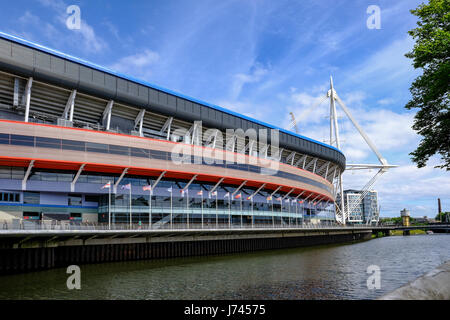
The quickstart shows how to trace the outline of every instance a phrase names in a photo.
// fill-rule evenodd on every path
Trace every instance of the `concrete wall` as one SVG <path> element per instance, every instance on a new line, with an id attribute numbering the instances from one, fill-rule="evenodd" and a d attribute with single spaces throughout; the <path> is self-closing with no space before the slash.
<path id="1" fill-rule="evenodd" d="M 432 271 L 401 287 L 388 294 L 381 297 L 380 300 L 450 300 L 450 261 L 448 261 Z"/>
<path id="2" fill-rule="evenodd" d="M 0 237 L 0 273 L 11 273 L 22 272 L 59 267 L 66 267 L 72 264 L 80 264 L 121 261 L 214 255 L 272 249 L 288 248 L 365 240 L 371 239 L 371 230 L 354 231 L 350 230 L 333 231 L 317 230 L 272 230 L 264 232 L 260 230 L 239 230 L 239 232 L 221 231 L 197 231 L 193 230 L 187 231 L 126 231 L 84 232 L 78 231 L 74 233 L 48 232 L 37 234 L 33 239 L 27 231 L 18 232 L 14 235 Z M 119 237 L 113 239 L 114 234 Z"/>

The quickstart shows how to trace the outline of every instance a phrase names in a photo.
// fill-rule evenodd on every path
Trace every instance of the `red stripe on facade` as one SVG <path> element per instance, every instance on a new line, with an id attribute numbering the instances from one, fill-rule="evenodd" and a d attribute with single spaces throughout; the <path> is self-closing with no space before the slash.
<path id="1" fill-rule="evenodd" d="M 0 119 L 0 124 L 1 122 L 10 123 L 15 123 L 25 125 L 42 126 L 61 129 L 70 130 L 75 130 L 97 134 L 103 134 L 120 136 L 129 138 L 144 139 L 142 140 L 154 141 L 160 143 L 168 143 L 178 145 L 193 146 L 180 142 L 176 142 L 156 139 L 125 134 L 112 132 L 103 132 L 87 129 L 80 128 L 66 127 L 48 124 L 36 123 L 20 121 L 8 120 Z M 295 167 L 285 163 L 277 162 L 267 159 L 263 159 L 264 161 L 273 162 L 279 165 L 285 166 L 306 172 L 315 176 L 327 183 L 330 184 L 330 182 L 321 176 L 301 168 Z M 252 161 L 256 161 L 254 159 L 259 159 L 259 158 L 247 155 L 237 153 L 225 150 L 219 150 L 225 153 L 233 154 L 233 156 L 243 156 L 249 159 L 253 159 Z M 205 149 L 210 152 L 216 149 L 203 146 L 199 146 L 195 145 L 195 147 Z"/>
<path id="2" fill-rule="evenodd" d="M 129 168 L 126 174 L 133 175 L 138 175 L 156 177 L 164 170 L 160 169 L 152 168 L 132 167 L 95 163 L 78 162 L 30 158 L 20 158 L 0 156 L 0 165 L 5 166 L 9 166 L 28 167 L 31 160 L 35 160 L 34 167 L 45 169 L 49 169 L 70 170 L 75 171 L 79 169 L 82 164 L 85 164 L 84 171 L 92 172 L 113 173 L 120 174 L 125 168 Z M 334 202 L 333 199 L 321 193 L 306 189 L 302 189 L 287 185 L 276 184 L 265 181 L 253 180 L 247 180 L 246 186 L 258 187 L 264 183 L 266 183 L 265 189 L 274 190 L 282 185 L 281 191 L 288 192 L 293 188 L 298 189 L 291 194 L 298 194 L 303 191 L 305 196 L 312 194 L 321 195 L 326 199 Z M 215 182 L 224 177 L 223 184 L 239 185 L 246 180 L 233 177 L 225 177 L 218 175 L 198 174 L 196 181 Z M 188 180 L 198 173 L 192 172 L 173 171 L 168 171 L 165 175 L 166 178 L 184 179 Z"/>

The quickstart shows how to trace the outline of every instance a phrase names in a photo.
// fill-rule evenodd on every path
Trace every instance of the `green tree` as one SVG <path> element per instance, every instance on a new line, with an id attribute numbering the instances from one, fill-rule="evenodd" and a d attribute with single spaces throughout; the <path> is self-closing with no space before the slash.
<path id="1" fill-rule="evenodd" d="M 450 63 L 450 0 L 429 0 L 428 4 L 422 4 L 410 12 L 418 17 L 417 27 L 408 32 L 416 41 L 413 50 L 404 56 L 413 59 L 413 66 L 417 69 L 422 69 L 422 74 L 415 79 L 410 88 L 412 99 L 404 106 L 408 109 L 419 108 L 412 128 L 423 137 L 416 150 L 410 153 L 414 162 L 420 167 L 424 167 L 431 156 L 439 154 L 443 162 L 436 167 L 450 170 Z"/>
<path id="2" fill-rule="evenodd" d="M 436 215 L 435 220 L 443 222 L 450 222 L 450 212 L 442 212 Z"/>

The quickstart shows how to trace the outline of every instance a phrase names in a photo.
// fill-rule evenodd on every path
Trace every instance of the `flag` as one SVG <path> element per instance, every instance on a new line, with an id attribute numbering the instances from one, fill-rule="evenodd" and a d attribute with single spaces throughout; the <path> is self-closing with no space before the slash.
<path id="1" fill-rule="evenodd" d="M 283 198 L 279 197 L 278 196 L 277 201 L 281 201 L 280 202 L 283 200 L 281 199 Z"/>
<path id="2" fill-rule="evenodd" d="M 229 198 L 230 197 L 230 193 L 228 191 L 224 196 L 224 198 Z"/>
<path id="3" fill-rule="evenodd" d="M 181 196 L 184 197 L 185 191 L 184 189 L 180 189 Z"/>
<path id="4" fill-rule="evenodd" d="M 249 196 L 245 199 L 248 200 L 252 200 L 252 198 L 253 197 Z"/>
<path id="5" fill-rule="evenodd" d="M 215 191 L 210 194 L 213 196 L 217 196 L 217 191 Z"/>
<path id="6" fill-rule="evenodd" d="M 267 201 L 271 201 L 272 200 L 272 196 L 268 196 L 266 199 Z"/>
<path id="7" fill-rule="evenodd" d="M 147 185 L 142 187 L 143 191 L 152 191 L 152 189 L 151 185 Z"/>
<path id="8" fill-rule="evenodd" d="M 131 190 L 131 183 L 127 183 L 129 184 L 123 185 L 122 184 L 121 189 Z"/>
<path id="9" fill-rule="evenodd" d="M 103 185 L 101 189 L 108 188 L 112 187 L 111 186 L 111 182 L 106 183 L 105 185 Z"/>
<path id="10" fill-rule="evenodd" d="M 197 192 L 197 195 L 203 195 L 203 190 L 199 190 L 201 191 Z"/>
<path id="11" fill-rule="evenodd" d="M 172 193 L 172 187 L 171 187 L 166 190 L 171 193 Z"/>
<path id="12" fill-rule="evenodd" d="M 242 194 L 241 196 L 241 193 L 240 193 L 236 195 L 235 198 L 236 199 L 237 199 L 241 198 Z"/>
<path id="13" fill-rule="evenodd" d="M 304 201 L 305 200 L 299 200 L 299 202 L 301 205 Z"/>

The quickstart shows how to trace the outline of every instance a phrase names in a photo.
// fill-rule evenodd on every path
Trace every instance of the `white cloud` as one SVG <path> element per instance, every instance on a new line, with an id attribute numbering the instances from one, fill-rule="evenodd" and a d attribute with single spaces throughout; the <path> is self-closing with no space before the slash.
<path id="1" fill-rule="evenodd" d="M 354 91 L 343 94 L 343 100 L 356 120 L 380 152 L 409 150 L 411 145 L 417 143 L 419 137 L 411 128 L 415 114 L 411 112 L 397 112 L 387 109 L 369 109 L 362 107 L 366 94 L 361 91 Z M 321 100 L 324 94 L 311 94 L 307 92 L 299 92 L 290 90 L 288 99 L 291 103 L 287 109 L 293 111 L 301 133 L 316 140 L 329 142 L 329 99 Z M 373 159 L 371 149 L 337 103 L 336 104 L 341 148 L 350 162 Z M 283 125 L 287 129 L 291 120 L 287 113 Z"/>
<path id="2" fill-rule="evenodd" d="M 234 80 L 231 89 L 231 98 L 236 99 L 238 98 L 245 84 L 258 82 L 267 74 L 268 70 L 260 65 L 257 64 L 251 68 L 251 70 L 247 73 L 238 73 L 234 75 Z"/>
<path id="3" fill-rule="evenodd" d="M 391 98 L 383 98 L 385 99 L 381 99 L 377 101 L 377 103 L 383 106 L 390 105 L 392 105 L 393 104 L 395 100 Z"/>
<path id="4" fill-rule="evenodd" d="M 158 62 L 160 58 L 159 54 L 151 50 L 147 49 L 142 52 L 132 55 L 124 57 L 112 65 L 111 64 L 110 69 L 120 72 L 132 75 L 136 77 L 148 78 L 151 74 L 153 66 Z"/>
<path id="5" fill-rule="evenodd" d="M 251 118 L 263 121 L 272 108 L 270 105 L 264 104 L 256 104 L 251 102 L 241 101 L 220 100 L 217 104 L 229 110 L 231 110 L 244 115 Z"/>
<path id="6" fill-rule="evenodd" d="M 69 30 L 66 26 L 66 20 L 68 16 L 65 9 L 70 5 L 60 0 L 51 1 L 49 0 L 38 0 L 42 5 L 51 9 L 56 13 L 55 20 L 59 26 L 53 28 L 57 31 L 52 34 L 47 33 L 47 38 L 51 41 L 57 43 L 65 42 L 63 43 L 65 44 L 69 43 L 76 46 L 89 53 L 96 53 L 102 51 L 108 47 L 107 43 L 101 38 L 97 36 L 93 27 L 88 24 L 86 20 L 81 19 L 81 25 L 80 29 Z M 41 21 L 37 17 L 38 21 L 31 21 L 23 20 L 22 22 L 34 25 L 38 31 L 42 29 L 42 25 L 51 25 L 50 23 Z M 81 18 L 83 17 L 83 11 L 81 7 Z"/>

